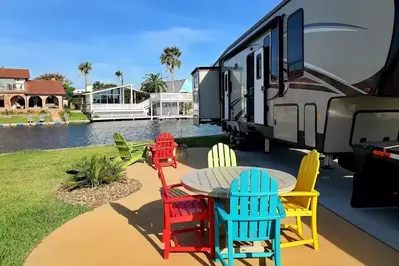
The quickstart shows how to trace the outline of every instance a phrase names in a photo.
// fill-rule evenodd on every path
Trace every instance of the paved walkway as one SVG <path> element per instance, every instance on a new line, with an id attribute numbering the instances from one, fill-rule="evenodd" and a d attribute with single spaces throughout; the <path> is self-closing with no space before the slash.
<path id="1" fill-rule="evenodd" d="M 144 164 L 136 164 L 128 169 L 129 177 L 137 179 L 142 182 L 142 189 L 136 193 L 114 203 L 108 204 L 86 213 L 68 222 L 56 230 L 46 238 L 32 251 L 25 264 L 29 266 L 78 266 L 82 265 L 86 266 L 163 265 L 185 266 L 204 265 L 216 265 L 201 253 L 192 254 L 184 253 L 180 254 L 172 253 L 169 260 L 162 260 L 162 244 L 160 240 L 162 228 L 162 206 L 159 195 L 160 182 L 155 170 Z M 320 250 L 316 251 L 306 246 L 282 249 L 282 262 L 284 266 L 331 266 L 339 265 L 356 266 L 360 265 L 377 266 L 398 266 L 399 253 L 320 206 L 319 215 Z M 206 155 L 207 149 L 189 149 L 189 159 L 180 162 L 177 169 L 165 168 L 165 174 L 169 183 L 179 182 L 181 176 L 191 170 L 206 167 Z M 258 259 L 236 261 L 235 265 L 275 265 L 268 259 L 266 264 Z M 249 165 L 249 161 L 239 156 L 239 165 Z M 305 220 L 304 234 L 309 233 L 309 221 Z M 188 236 L 182 241 L 190 241 L 192 237 Z"/>

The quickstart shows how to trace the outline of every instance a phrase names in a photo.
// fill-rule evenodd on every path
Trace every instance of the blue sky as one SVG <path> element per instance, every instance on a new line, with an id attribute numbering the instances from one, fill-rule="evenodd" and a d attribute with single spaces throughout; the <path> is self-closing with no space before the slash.
<path id="1" fill-rule="evenodd" d="M 225 48 L 282 0 L 248 0 L 244 1 L 210 0 L 187 1 L 179 0 L 116 0 L 110 1 L 94 0 L 1 0 L 0 8 L 1 10 L 0 23 L 2 30 L 0 37 L 0 66 L 18 68 L 30 68 L 32 78 L 47 72 L 58 72 L 65 75 L 79 88 L 84 86 L 84 78 L 78 75 L 77 67 L 81 62 L 88 61 L 92 63 L 93 69 L 89 77 L 90 81 L 117 82 L 114 72 L 120 70 L 124 72 L 125 83 L 133 83 L 137 88 L 146 73 L 160 72 L 165 76 L 169 77 L 160 64 L 159 57 L 164 47 L 175 45 L 182 50 L 182 68 L 176 72 L 176 78 L 191 78 L 190 73 L 197 66 L 206 66 L 213 63 Z"/>

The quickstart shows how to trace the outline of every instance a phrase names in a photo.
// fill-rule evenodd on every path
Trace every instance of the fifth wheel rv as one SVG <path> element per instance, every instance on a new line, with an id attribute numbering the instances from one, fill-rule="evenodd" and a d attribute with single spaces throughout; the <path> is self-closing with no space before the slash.
<path id="1" fill-rule="evenodd" d="M 285 0 L 246 32 L 225 50 L 212 67 L 198 67 L 193 72 L 194 122 L 197 126 L 202 123 L 217 123 L 229 134 L 232 142 L 254 133 L 262 135 L 265 140 L 265 148 L 268 152 L 270 140 L 285 141 L 298 148 L 316 149 L 325 154 L 324 165 L 329 166 L 333 158 L 337 157 L 340 164 L 350 170 L 353 165 L 353 145 L 361 142 L 399 140 L 399 0 L 378 1 L 374 0 Z"/>

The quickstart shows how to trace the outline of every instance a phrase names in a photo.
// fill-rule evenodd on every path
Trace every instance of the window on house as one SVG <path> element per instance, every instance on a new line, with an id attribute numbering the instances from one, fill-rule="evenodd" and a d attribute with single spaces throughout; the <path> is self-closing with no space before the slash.
<path id="1" fill-rule="evenodd" d="M 261 54 L 258 54 L 256 58 L 256 77 L 257 79 L 261 79 L 262 75 L 262 59 Z"/>
<path id="2" fill-rule="evenodd" d="M 288 18 L 287 29 L 287 54 L 288 78 L 291 79 L 297 78 L 303 76 L 304 68 L 304 45 L 303 14 L 303 9 L 300 9 L 294 13 Z"/>
<path id="3" fill-rule="evenodd" d="M 279 68 L 278 70 L 279 50 L 278 27 L 277 27 L 273 29 L 271 33 L 271 67 L 270 71 L 271 75 L 271 81 L 273 82 L 277 82 L 278 80 L 278 74 Z"/>

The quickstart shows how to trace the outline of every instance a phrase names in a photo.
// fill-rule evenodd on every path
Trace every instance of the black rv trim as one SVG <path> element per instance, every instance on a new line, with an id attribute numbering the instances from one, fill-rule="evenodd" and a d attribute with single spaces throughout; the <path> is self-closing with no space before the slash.
<path id="1" fill-rule="evenodd" d="M 300 8 L 290 15 L 289 16 L 287 20 L 287 76 L 288 80 L 291 80 L 299 78 L 303 76 L 305 71 L 304 61 L 304 12 L 303 8 Z M 290 49 L 289 37 L 290 33 L 289 24 L 290 19 L 297 15 L 299 13 L 301 13 L 302 23 L 302 57 L 300 61 L 296 61 L 295 63 L 300 62 L 302 63 L 302 68 L 300 72 L 300 74 L 298 74 L 292 77 L 291 78 L 289 72 L 290 74 L 289 68 L 292 63 L 290 65 L 289 56 L 289 47 Z"/>

